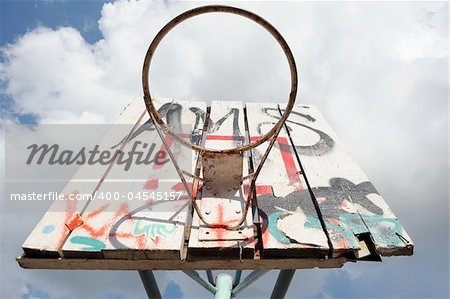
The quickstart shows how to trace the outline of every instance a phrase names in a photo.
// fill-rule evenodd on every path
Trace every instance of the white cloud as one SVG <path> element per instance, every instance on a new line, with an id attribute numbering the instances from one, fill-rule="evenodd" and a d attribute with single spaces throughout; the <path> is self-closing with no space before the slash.
<path id="1" fill-rule="evenodd" d="M 51 120 L 52 113 L 66 111 L 79 116 L 86 112 L 104 115 L 109 112 L 114 111 L 120 107 L 123 102 L 113 100 L 107 104 L 107 99 L 113 99 L 117 97 L 127 97 L 126 93 L 119 89 L 112 88 L 107 81 L 108 74 L 97 65 L 95 54 L 92 46 L 86 43 L 78 31 L 72 28 L 63 27 L 56 30 L 40 27 L 24 35 L 16 43 L 5 48 L 4 55 L 8 60 L 3 66 L 3 71 L 9 80 L 5 91 L 13 97 L 16 109 L 22 113 L 33 113 L 41 117 L 44 122 Z"/>

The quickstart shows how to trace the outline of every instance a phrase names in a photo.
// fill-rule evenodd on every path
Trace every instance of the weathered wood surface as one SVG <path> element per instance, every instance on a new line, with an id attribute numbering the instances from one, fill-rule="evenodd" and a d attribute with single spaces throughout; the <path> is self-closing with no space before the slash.
<path id="1" fill-rule="evenodd" d="M 282 128 L 274 145 L 269 154 L 257 179 L 256 190 L 258 209 L 261 221 L 262 243 L 262 257 L 270 257 L 274 256 L 283 257 L 325 257 L 329 250 L 327 237 L 321 227 L 311 227 L 309 223 L 320 223 L 315 206 L 308 190 L 286 131 Z M 248 120 L 248 127 L 251 140 L 256 140 L 269 131 L 278 120 L 270 114 L 278 110 L 278 105 L 267 103 L 246 103 Z M 268 146 L 269 141 L 252 150 L 252 156 L 255 170 L 259 164 Z"/>
<path id="2" fill-rule="evenodd" d="M 92 257 L 142 259 L 180 259 L 180 255 L 184 242 L 184 232 L 188 214 L 189 200 L 174 167 L 173 163 L 169 161 L 163 165 L 153 164 L 135 164 L 126 170 L 123 165 L 114 165 L 96 194 L 107 194 L 114 193 L 123 196 L 117 201 L 110 201 L 98 200 L 91 202 L 82 216 L 84 223 L 73 231 L 62 249 L 64 257 Z M 196 102 L 185 102 L 181 105 L 175 102 L 169 101 L 157 103 L 157 107 L 160 114 L 168 120 L 168 125 L 178 132 L 191 137 L 196 117 L 192 110 L 206 110 L 206 103 Z M 154 153 L 165 150 L 160 137 L 154 128 L 152 120 L 146 115 L 139 125 L 137 130 L 138 134 L 134 134 L 124 149 L 125 153 L 131 152 L 136 145 L 148 144 L 148 148 L 155 144 Z M 186 171 L 193 171 L 195 153 L 182 147 L 179 143 L 171 142 L 171 138 L 165 136 L 167 143 L 178 160 L 191 160 Z M 173 195 L 181 200 L 167 200 Z M 182 128 L 180 124 L 189 124 L 188 128 Z M 198 125 L 203 127 L 203 122 L 199 121 Z"/>
<path id="3" fill-rule="evenodd" d="M 320 207 L 321 213 L 324 218 L 333 247 L 335 255 L 345 252 L 345 249 L 359 249 L 358 240 L 356 236 L 369 233 L 375 245 L 377 253 L 385 256 L 394 255 L 409 255 L 413 253 L 413 244 L 410 238 L 392 211 L 363 172 L 350 156 L 330 126 L 325 120 L 316 107 L 308 105 L 296 105 L 287 123 L 291 129 L 290 134 L 312 192 Z"/>
<path id="4" fill-rule="evenodd" d="M 101 270 L 228 270 L 240 269 L 245 270 L 252 270 L 291 269 L 333 268 L 341 268 L 347 260 L 343 257 L 330 259 L 312 259 L 307 258 L 303 259 L 294 259 L 290 258 L 284 259 L 245 259 L 241 260 L 237 259 L 223 259 L 209 260 L 211 259 L 189 261 L 185 260 L 138 260 L 116 259 L 104 259 L 52 258 L 30 258 L 25 256 L 17 257 L 18 264 L 23 268 L 32 269 L 64 269 Z"/>
<path id="5" fill-rule="evenodd" d="M 230 256 L 237 259 L 244 258 L 253 258 L 255 243 L 251 209 L 249 209 L 241 230 L 233 231 L 219 228 L 213 229 L 205 226 L 194 211 L 188 250 L 188 258 L 193 259 L 207 255 L 218 256 Z M 244 106 L 242 102 L 212 101 L 205 143 L 205 148 L 220 149 L 228 149 L 237 147 L 245 143 Z M 201 191 L 200 207 L 206 222 L 232 225 L 237 223 L 241 218 L 243 214 L 246 196 L 242 187 L 237 186 L 236 189 L 222 190 L 220 194 L 214 194 L 216 188 L 221 186 L 211 186 L 206 181 Z M 203 165 L 203 170 L 207 167 L 215 167 L 211 172 L 218 170 L 216 176 L 221 175 L 229 169 L 217 170 L 220 161 L 215 161 L 215 165 Z M 245 159 L 241 169 L 244 174 L 248 174 L 247 159 Z M 236 159 L 234 165 L 239 163 L 238 157 L 228 157 L 232 159 Z M 203 160 L 205 164 L 210 163 Z"/>
<path id="6" fill-rule="evenodd" d="M 22 247 L 25 253 L 31 256 L 59 256 L 61 248 L 70 233 L 69 225 L 77 219 L 76 215 L 81 212 L 87 203 L 87 201 L 66 200 L 64 201 L 56 201 L 43 216 L 23 244 Z M 83 165 L 76 172 L 73 178 L 70 180 L 61 193 L 67 198 L 71 195 L 82 194 L 92 194 L 95 190 L 99 188 L 102 179 L 108 171 L 109 165 L 98 165 L 95 167 Z M 115 137 L 119 134 L 118 129 L 126 136 L 136 130 L 135 125 L 144 116 L 144 106 L 141 99 L 137 99 L 127 106 L 109 131 L 99 144 L 101 148 L 108 148 L 114 145 L 117 141 Z M 89 178 L 88 182 L 85 178 Z"/>
<path id="7" fill-rule="evenodd" d="M 113 203 L 76 201 L 55 202 L 22 245 L 26 256 L 18 261 L 25 267 L 43 268 L 130 269 L 220 269 L 287 268 L 308 268 L 327 265 L 339 267 L 348 258 L 360 258 L 369 253 L 362 241 L 373 243 L 377 253 L 383 255 L 410 255 L 413 251 L 413 243 L 389 207 L 347 152 L 332 130 L 315 107 L 297 105 L 286 123 L 288 131 L 284 128 L 280 134 L 257 181 L 257 202 L 261 225 L 259 231 L 253 223 L 252 208 L 248 213 L 242 229 L 238 231 L 206 228 L 194 211 L 193 215 L 183 184 L 178 177 L 168 176 L 164 172 L 174 166 L 170 163 L 160 167 L 136 165 L 127 172 L 117 165 L 107 165 L 93 173 L 91 169 L 81 167 L 64 189 L 64 194 L 81 193 L 87 194 L 104 191 L 136 194 L 142 191 L 184 191 L 181 201 L 160 201 L 144 202 L 123 200 Z M 281 115 L 276 104 L 247 104 L 248 133 L 244 121 L 244 105 L 240 102 L 212 102 L 210 118 L 206 119 L 206 104 L 202 102 L 178 102 L 166 100 L 160 103 L 160 114 L 166 115 L 166 121 L 185 137 L 198 144 L 203 141 L 206 147 L 219 149 L 232 148 L 249 141 L 247 136 L 254 140 L 271 128 Z M 212 179 L 211 189 L 200 188 L 198 203 L 206 219 L 212 223 L 233 224 L 242 216 L 248 181 L 238 190 L 228 191 Z M 122 134 L 117 134 L 117 126 L 99 143 L 104 147 L 121 147 L 126 153 L 134 143 L 118 142 L 117 136 L 129 136 L 131 140 L 151 143 L 159 138 L 153 128 L 141 98 L 127 107 L 116 123 L 131 124 Z M 238 156 L 234 156 L 230 167 L 241 169 L 244 176 L 251 170 L 249 156 L 244 157 L 242 166 L 237 162 Z M 252 150 L 253 167 L 257 166 L 268 143 Z M 179 159 L 192 162 L 186 170 L 193 173 L 197 155 L 194 151 L 188 150 L 189 154 Z M 182 153 L 181 144 L 165 138 L 175 153 Z M 186 133 L 181 128 L 181 124 L 192 124 Z M 256 243 L 262 244 L 261 251 L 255 256 Z M 207 132 L 203 133 L 203 121 L 208 121 Z M 87 176 L 92 179 L 88 182 L 78 182 Z M 47 259 L 61 256 L 65 255 L 64 259 Z M 189 186 L 193 178 L 186 176 Z M 321 260 L 328 254 L 329 260 Z"/>

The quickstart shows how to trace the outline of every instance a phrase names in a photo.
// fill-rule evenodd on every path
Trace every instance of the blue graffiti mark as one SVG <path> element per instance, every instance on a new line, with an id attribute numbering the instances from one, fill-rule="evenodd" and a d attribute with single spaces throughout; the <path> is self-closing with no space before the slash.
<path id="1" fill-rule="evenodd" d="M 328 229 L 330 233 L 330 238 L 334 241 L 338 242 L 342 240 L 347 240 L 351 248 L 358 248 L 358 242 L 354 235 L 353 236 L 353 231 L 346 226 L 345 227 L 333 224 L 329 221 L 325 221 Z M 278 211 L 269 215 L 268 220 L 267 226 L 270 233 L 277 241 L 283 244 L 291 244 L 292 240 L 287 237 L 283 232 L 278 229 L 277 225 L 278 217 L 286 212 Z M 320 220 L 316 217 L 309 215 L 306 220 L 304 225 L 306 228 L 317 229 L 323 229 Z"/>
<path id="2" fill-rule="evenodd" d="M 359 247 L 357 235 L 370 232 L 374 241 L 377 246 L 397 247 L 401 247 L 410 242 L 406 233 L 398 220 L 385 215 L 382 209 L 368 198 L 368 194 L 379 194 L 370 182 L 364 182 L 357 184 L 343 178 L 331 178 L 329 187 L 317 187 L 312 190 L 317 198 L 326 198 L 326 204 L 319 204 L 320 209 L 324 212 L 324 222 L 330 238 L 333 242 L 346 242 L 350 247 L 355 248 Z M 304 227 L 315 229 L 323 229 L 321 223 L 317 217 L 316 209 L 310 200 L 308 190 L 304 190 L 297 192 L 293 192 L 281 200 L 270 195 L 264 195 L 258 196 L 258 206 L 260 214 L 264 222 L 263 231 L 267 229 L 272 236 L 280 242 L 285 244 L 293 242 L 284 233 L 278 230 L 277 225 L 277 221 L 280 214 L 276 207 L 289 211 L 294 211 L 298 202 L 304 212 L 308 216 Z M 349 213 L 341 207 L 344 200 L 351 196 L 353 203 L 361 205 L 370 212 L 370 215 L 361 215 L 358 213 Z"/>
<path id="3" fill-rule="evenodd" d="M 344 226 L 332 224 L 329 220 L 325 221 L 328 231 L 331 232 L 330 236 L 334 241 L 338 241 L 341 236 L 348 240 L 350 247 L 358 247 L 357 240 L 354 235 L 356 232 L 367 231 L 367 227 L 372 232 L 372 236 L 374 239 L 375 243 L 381 244 L 385 244 L 389 246 L 402 246 L 404 241 L 399 235 L 401 236 L 405 234 L 403 227 L 397 219 L 388 217 L 381 215 L 362 215 L 364 221 L 361 220 L 361 216 L 359 214 L 347 213 L 339 216 L 338 218 L 340 223 L 344 225 Z M 321 224 L 317 217 L 308 216 L 304 227 L 320 229 L 321 228 Z"/>
<path id="4" fill-rule="evenodd" d="M 405 240 L 402 236 L 406 234 L 403 227 L 397 219 L 389 217 L 382 215 L 361 215 L 363 219 L 362 226 L 368 225 L 366 226 L 372 233 L 375 243 L 382 244 L 389 246 L 402 246 Z M 353 218 L 360 217 L 359 215 L 346 214 L 341 216 L 345 219 L 353 222 Z"/>
<path id="5" fill-rule="evenodd" d="M 310 215 L 306 217 L 308 218 L 307 219 L 305 223 L 305 227 L 310 228 L 322 228 L 322 226 L 319 219 L 316 217 L 314 217 Z"/>
<path id="6" fill-rule="evenodd" d="M 48 234 L 54 231 L 55 230 L 55 226 L 50 224 L 45 226 L 44 226 L 41 231 L 44 234 Z"/>
<path id="7" fill-rule="evenodd" d="M 175 233 L 176 229 L 176 225 L 174 224 L 152 223 L 148 223 L 144 225 L 141 227 L 141 220 L 138 220 L 133 231 L 133 235 L 138 236 L 145 234 L 147 238 L 149 236 L 153 239 L 158 236 L 167 237 Z"/>
<path id="8" fill-rule="evenodd" d="M 88 245 L 85 247 L 80 248 L 81 251 L 99 251 L 105 248 L 106 247 L 105 243 L 99 240 L 88 237 L 82 236 L 75 236 L 70 239 L 71 243 L 84 245 Z"/>
<path id="9" fill-rule="evenodd" d="M 325 219 L 325 223 L 329 233 L 331 239 L 338 242 L 344 238 L 349 242 L 349 247 L 354 248 L 358 248 L 358 243 L 354 235 L 352 230 L 347 227 L 339 226 L 341 225 L 336 225 Z M 304 227 L 318 229 L 322 229 L 322 225 L 317 217 L 308 216 Z M 347 222 L 342 222 L 345 223 Z"/>
<path id="10" fill-rule="evenodd" d="M 282 232 L 278 230 L 277 224 L 278 218 L 281 215 L 285 213 L 286 212 L 279 211 L 273 213 L 269 215 L 268 220 L 267 226 L 271 235 L 279 242 L 283 244 L 290 244 L 291 242 L 289 238 Z"/>

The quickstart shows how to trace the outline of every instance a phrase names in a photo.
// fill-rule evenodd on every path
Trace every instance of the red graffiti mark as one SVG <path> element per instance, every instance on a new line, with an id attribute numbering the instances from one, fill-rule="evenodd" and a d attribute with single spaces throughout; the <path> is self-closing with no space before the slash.
<path id="1" fill-rule="evenodd" d="M 244 137 L 243 136 L 225 135 L 207 135 L 206 138 L 208 140 L 214 140 L 231 141 L 239 141 L 244 139 Z"/>
<path id="2" fill-rule="evenodd" d="M 237 223 L 240 221 L 240 217 L 238 216 L 234 218 L 228 219 L 226 219 L 226 211 L 224 205 L 220 202 L 216 207 L 216 211 L 217 219 L 216 219 L 212 222 L 218 224 L 232 225 Z M 215 237 L 218 247 L 223 247 L 227 245 L 226 242 L 228 239 L 232 239 L 231 237 L 236 232 L 232 231 L 226 229 L 218 228 L 216 229 L 209 229 L 209 230 Z M 249 244 L 251 240 L 253 242 L 253 238 L 250 240 L 247 240 L 246 244 Z M 209 199 L 212 200 L 214 199 Z"/>
<path id="3" fill-rule="evenodd" d="M 130 216 L 128 207 L 128 203 L 122 203 L 119 209 L 116 213 L 114 218 L 117 218 L 123 216 L 127 216 L 128 219 L 130 219 Z"/>
<path id="4" fill-rule="evenodd" d="M 297 169 L 295 161 L 291 147 L 289 142 L 286 137 L 277 137 L 277 141 L 280 151 L 285 167 L 285 169 L 289 179 L 289 185 L 295 186 L 296 191 L 304 190 L 304 186 L 301 180 L 301 173 L 299 169 Z M 260 136 L 254 136 L 249 139 L 252 141 L 260 140 Z"/>
<path id="5" fill-rule="evenodd" d="M 109 237 L 127 238 L 130 238 L 134 236 L 130 233 L 122 232 L 110 232 Z"/>
<path id="6" fill-rule="evenodd" d="M 114 238 L 130 239 L 134 238 L 135 240 L 135 248 L 138 249 L 144 249 L 145 247 L 145 235 L 135 236 L 131 233 L 127 232 L 110 232 L 109 237 L 112 238 L 116 237 Z M 134 224 L 134 219 L 133 222 Z"/>
<path id="7" fill-rule="evenodd" d="M 212 230 L 215 232 L 217 240 L 218 240 L 218 247 L 223 247 L 224 231 L 224 229 L 214 229 L 216 230 Z M 218 218 L 217 220 L 219 224 L 225 224 L 224 221 L 223 208 L 222 204 L 220 204 L 217 206 Z"/>
<path id="8" fill-rule="evenodd" d="M 112 220 L 107 222 L 103 225 L 98 228 L 94 228 L 90 220 L 91 220 L 100 214 L 97 210 L 90 213 L 86 216 L 86 221 L 80 228 L 84 229 L 89 235 L 90 237 L 95 238 L 105 237 L 109 228 L 121 217 L 129 215 L 128 207 L 128 203 L 122 203 L 119 208 L 114 214 Z M 105 209 L 104 204 L 99 210 Z"/>
<path id="9" fill-rule="evenodd" d="M 256 188 L 256 194 L 259 195 L 273 194 L 273 191 L 272 186 L 268 185 L 257 185 Z M 249 185 L 244 185 L 244 194 L 247 195 L 249 190 Z"/>
<path id="10" fill-rule="evenodd" d="M 280 150 L 285 167 L 287 173 L 289 178 L 290 183 L 288 184 L 295 186 L 295 191 L 303 190 L 304 188 L 300 179 L 299 171 L 297 169 L 292 153 L 291 149 L 287 140 L 287 138 L 281 137 L 280 137 L 276 139 L 279 142 L 280 146 Z"/>
<path id="11" fill-rule="evenodd" d="M 79 191 L 74 191 L 74 192 L 67 194 L 64 195 L 64 200 L 66 204 L 64 223 L 64 225 L 65 225 L 70 222 L 76 212 L 77 201 L 73 200 L 70 200 L 71 195 L 73 194 L 72 198 L 76 198 L 76 197 L 79 193 Z M 60 251 L 68 235 L 68 231 L 67 230 L 63 230 L 57 242 L 56 243 L 56 247 L 58 251 Z M 68 230 L 67 226 L 66 227 Z"/>
<path id="12" fill-rule="evenodd" d="M 72 219 L 67 222 L 66 225 L 69 230 L 72 231 L 76 228 L 82 225 L 84 222 L 80 215 L 79 214 L 75 214 L 72 218 Z"/>
<path id="13" fill-rule="evenodd" d="M 268 222 L 261 217 L 260 216 L 261 229 L 263 233 L 262 234 L 262 238 L 263 248 L 266 245 L 268 245 L 268 240 L 269 242 L 270 235 L 268 227 Z"/>
<path id="14" fill-rule="evenodd" d="M 152 178 L 154 179 L 148 179 L 145 183 L 143 189 L 146 189 L 153 190 L 157 189 L 159 184 L 159 180 L 156 178 Z"/>
<path id="15" fill-rule="evenodd" d="M 334 218 L 330 218 L 329 221 L 332 225 L 339 226 L 340 226 L 340 221 Z"/>
<path id="16" fill-rule="evenodd" d="M 92 218 L 98 215 L 104 211 L 108 208 L 109 204 L 104 204 L 100 209 L 87 213 L 86 217 L 84 218 Z"/>
<path id="17" fill-rule="evenodd" d="M 108 227 L 108 225 L 104 225 L 102 226 L 98 229 L 94 229 L 91 225 L 87 224 L 85 224 L 82 228 L 93 238 L 97 238 L 102 236 L 106 234 L 105 233 Z"/>
<path id="18" fill-rule="evenodd" d="M 350 247 L 350 243 L 349 242 L 345 236 L 338 232 L 335 232 L 331 235 L 334 235 L 335 239 L 334 237 L 333 247 L 336 249 L 347 249 Z"/>
<path id="19" fill-rule="evenodd" d="M 271 194 L 273 193 L 273 189 L 272 186 L 264 185 L 260 185 L 262 186 L 256 186 L 256 192 L 258 195 Z"/>
<path id="20" fill-rule="evenodd" d="M 219 204 L 217 208 L 218 210 L 218 223 L 221 224 L 225 224 L 224 221 L 224 213 L 222 204 Z M 217 231 L 216 229 L 216 234 L 218 241 L 223 240 L 224 231 L 223 229 L 219 229 Z"/>
<path id="21" fill-rule="evenodd" d="M 332 229 L 331 231 L 331 235 L 334 236 L 333 241 L 334 239 L 333 246 L 336 248 L 349 248 L 350 246 L 349 240 L 340 232 L 336 230 Z M 334 218 L 329 218 L 328 220 L 331 225 L 338 227 L 342 227 L 342 224 L 338 219 Z"/>
<path id="22" fill-rule="evenodd" d="M 145 235 L 141 235 L 136 238 L 136 240 L 135 245 L 137 249 L 144 249 L 146 244 L 146 242 Z"/>

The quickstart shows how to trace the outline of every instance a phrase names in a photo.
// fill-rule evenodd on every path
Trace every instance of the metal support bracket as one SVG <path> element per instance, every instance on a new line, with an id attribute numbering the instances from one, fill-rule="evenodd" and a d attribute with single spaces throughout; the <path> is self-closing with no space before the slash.
<path id="1" fill-rule="evenodd" d="M 268 272 L 270 270 L 255 270 L 251 272 L 241 281 L 242 270 L 236 270 L 234 277 L 223 272 L 216 277 L 215 284 L 213 278 L 213 274 L 211 270 L 206 270 L 207 280 L 203 279 L 200 275 L 198 271 L 192 270 L 184 270 L 183 272 L 192 279 L 204 288 L 213 294 L 215 299 L 229 299 L 235 296 L 243 290 Z M 279 274 L 270 299 L 283 299 L 287 292 L 290 284 L 295 274 L 295 270 L 281 270 Z M 161 295 L 155 278 L 152 271 L 148 270 L 140 270 L 139 273 L 148 297 L 150 299 L 162 299 Z"/>
<path id="2" fill-rule="evenodd" d="M 225 194 L 232 194 L 239 190 L 242 183 L 243 169 L 243 162 L 244 156 L 242 152 L 228 153 L 222 153 L 206 152 L 202 154 L 202 159 L 204 188 L 212 193 L 214 196 L 219 197 Z"/>
<path id="3" fill-rule="evenodd" d="M 149 299 L 160 299 L 162 298 L 155 278 L 152 271 L 150 270 L 140 270 L 139 273 L 141 279 L 145 289 L 147 295 Z"/>
<path id="4" fill-rule="evenodd" d="M 287 292 L 291 282 L 295 274 L 295 270 L 280 270 L 276 283 L 270 298 L 273 299 L 284 299 Z"/>

